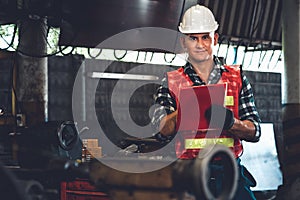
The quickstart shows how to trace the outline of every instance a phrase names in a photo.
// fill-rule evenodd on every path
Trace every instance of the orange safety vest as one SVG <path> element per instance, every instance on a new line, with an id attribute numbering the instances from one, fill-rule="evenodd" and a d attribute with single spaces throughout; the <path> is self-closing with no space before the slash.
<path id="1" fill-rule="evenodd" d="M 207 136 L 207 131 L 197 131 L 195 134 L 195 131 L 186 131 L 177 133 L 176 140 L 175 149 L 177 157 L 183 159 L 191 159 L 196 158 L 198 154 L 201 149 L 205 148 L 205 145 L 212 144 L 223 144 L 229 147 L 233 152 L 236 158 L 242 155 L 243 149 L 241 141 L 239 138 L 235 137 L 231 134 L 227 133 L 227 131 L 222 131 L 220 135 L 220 130 L 216 132 L 217 138 L 213 137 L 214 133 L 210 131 L 209 136 Z M 227 92 L 225 98 L 225 107 L 233 111 L 235 118 L 239 118 L 239 94 L 241 90 L 242 86 L 241 72 L 240 65 L 225 65 L 224 67 L 228 70 L 223 72 L 221 77 L 218 83 L 227 83 Z M 192 86 L 193 84 L 188 75 L 184 73 L 183 67 L 179 69 L 167 73 L 169 90 L 173 98 L 175 98 L 178 107 L 178 100 L 179 88 L 183 87 Z"/>

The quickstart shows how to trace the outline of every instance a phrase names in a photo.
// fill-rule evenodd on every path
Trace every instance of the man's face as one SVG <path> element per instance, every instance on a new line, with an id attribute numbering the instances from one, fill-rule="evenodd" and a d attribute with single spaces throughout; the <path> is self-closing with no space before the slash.
<path id="1" fill-rule="evenodd" d="M 210 33 L 205 33 L 189 34 L 185 35 L 182 41 L 183 46 L 186 50 L 189 56 L 189 60 L 192 62 L 201 62 L 206 61 L 213 58 L 213 46 L 217 44 L 218 40 L 218 34 L 213 32 Z"/>

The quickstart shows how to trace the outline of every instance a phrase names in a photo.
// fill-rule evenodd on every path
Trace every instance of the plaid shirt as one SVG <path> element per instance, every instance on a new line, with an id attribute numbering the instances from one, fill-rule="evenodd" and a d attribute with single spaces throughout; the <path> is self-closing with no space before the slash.
<path id="1" fill-rule="evenodd" d="M 239 99 L 239 112 L 240 120 L 249 120 L 253 122 L 255 126 L 256 130 L 256 139 L 258 140 L 261 134 L 260 122 L 261 122 L 260 118 L 257 111 L 254 101 L 254 97 L 252 89 L 250 84 L 248 80 L 245 75 L 242 75 L 242 88 L 240 92 Z M 160 105 L 154 110 L 154 114 L 152 119 L 152 123 L 158 133 L 159 123 L 164 116 L 173 112 L 177 109 L 176 101 L 170 94 L 168 87 L 168 83 L 167 76 L 165 76 L 162 81 L 162 85 L 158 88 L 155 100 L 156 104 Z M 208 80 L 208 84 L 216 84 L 220 80 L 222 72 L 227 70 L 226 69 L 217 57 L 214 57 L 215 64 L 213 69 L 210 74 Z M 196 85 L 205 85 L 205 84 L 196 73 L 190 63 L 187 63 L 184 67 L 184 73 L 188 75 L 192 82 Z M 164 137 L 159 134 L 161 139 L 168 139 L 166 138 L 161 138 Z"/>

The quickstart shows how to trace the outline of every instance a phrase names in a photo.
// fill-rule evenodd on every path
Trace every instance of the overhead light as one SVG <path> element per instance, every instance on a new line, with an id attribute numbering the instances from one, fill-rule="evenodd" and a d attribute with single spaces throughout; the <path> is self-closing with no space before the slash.
<path id="1" fill-rule="evenodd" d="M 159 77 L 157 76 L 152 75 L 148 75 L 130 74 L 112 73 L 94 72 L 90 72 L 86 74 L 91 78 L 114 79 L 132 80 L 144 80 L 148 81 L 159 80 Z"/>

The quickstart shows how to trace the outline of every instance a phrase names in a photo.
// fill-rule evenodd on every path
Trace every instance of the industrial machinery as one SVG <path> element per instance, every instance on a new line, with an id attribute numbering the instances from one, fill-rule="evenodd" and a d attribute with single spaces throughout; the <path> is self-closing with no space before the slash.
<path id="1" fill-rule="evenodd" d="M 73 121 L 51 121 L 42 123 L 26 128 L 21 129 L 17 131 L 16 138 L 16 142 L 18 146 L 18 160 L 21 167 L 30 168 L 43 168 L 47 165 L 49 160 L 56 158 L 64 158 L 72 160 L 81 159 L 81 155 L 82 145 L 76 125 Z"/>
<path id="2" fill-rule="evenodd" d="M 110 199 L 115 200 L 132 200 L 137 199 L 150 200 L 154 199 L 173 200 L 185 199 L 185 195 L 192 195 L 196 200 L 205 199 L 213 199 L 224 200 L 232 199 L 235 193 L 238 179 L 237 166 L 235 159 L 232 153 L 227 147 L 220 145 L 211 145 L 200 152 L 198 158 L 191 160 L 178 160 L 158 170 L 152 171 L 150 170 L 169 160 L 165 159 L 158 160 L 146 158 L 104 158 L 96 162 L 92 162 L 89 169 L 90 173 L 90 178 L 95 185 L 100 189 L 109 194 Z M 216 160 L 223 169 L 223 180 L 225 184 L 221 191 L 217 196 L 213 193 L 213 189 L 209 187 L 209 182 L 214 179 L 213 171 L 211 166 Z M 144 173 L 130 173 L 114 170 L 121 166 L 125 168 L 138 171 L 144 170 L 150 172 Z"/>
<path id="3" fill-rule="evenodd" d="M 29 128 L 20 129 L 15 137 L 18 148 L 18 156 L 19 166 L 5 166 L 0 163 L 0 196 L 9 199 L 24 200 L 39 199 L 48 200 L 57 199 L 61 182 L 74 181 L 78 179 L 84 179 L 89 181 L 98 190 L 108 195 L 109 199 L 114 200 L 130 200 L 139 199 L 146 200 L 150 199 L 177 200 L 186 199 L 186 196 L 191 196 L 197 200 L 204 199 L 211 200 L 209 199 L 227 200 L 232 198 L 236 191 L 238 175 L 236 161 L 230 149 L 221 145 L 216 145 L 208 146 L 201 151 L 196 159 L 190 160 L 175 159 L 170 157 L 156 156 L 151 157 L 138 151 L 127 151 L 115 156 L 105 156 L 99 159 L 93 159 L 89 162 L 81 162 L 82 142 L 79 136 L 75 123 L 71 121 L 63 122 L 51 122 L 45 123 Z M 215 181 L 214 170 L 212 166 L 216 164 L 221 167 L 223 176 L 221 181 L 225 183 L 217 195 L 214 191 L 211 187 L 210 182 Z M 146 144 L 151 146 L 152 142 L 147 141 Z M 152 148 L 147 148 L 142 145 L 144 149 L 148 150 Z M 56 196 L 51 191 L 56 190 Z M 130 169 L 129 171 L 119 169 Z"/>
<path id="4" fill-rule="evenodd" d="M 72 175 L 67 172 L 68 167 L 56 167 L 57 165 L 61 166 L 60 163 L 65 163 L 62 165 L 67 165 L 67 163 L 73 163 L 69 166 L 77 166 L 75 159 L 81 159 L 82 142 L 80 140 L 76 125 L 73 121 L 52 121 L 42 123 L 29 127 L 18 127 L 17 129 L 3 128 L 1 130 L 1 145 L 5 150 L 12 149 L 12 152 L 4 152 L 8 154 L 12 154 L 13 159 L 0 160 L 0 175 L 1 179 L 0 184 L 0 193 L 1 199 L 8 199 L 12 200 L 16 199 L 23 200 L 39 199 L 44 200 L 57 199 L 59 186 L 61 181 L 69 180 L 81 175 L 75 170 L 70 170 L 77 175 Z M 2 138 L 6 136 L 5 140 Z"/>
<path id="5" fill-rule="evenodd" d="M 166 159 L 140 158 L 127 157 L 121 158 L 104 158 L 86 163 L 81 163 L 65 159 L 52 159 L 44 169 L 14 169 L 8 170 L 2 166 L 0 171 L 1 175 L 0 185 L 5 186 L 9 186 L 10 190 L 0 190 L 1 197 L 7 197 L 18 200 L 25 199 L 52 199 L 47 194 L 46 190 L 48 186 L 44 181 L 49 177 L 55 178 L 57 182 L 64 181 L 71 181 L 79 178 L 89 180 L 98 190 L 108 194 L 110 200 L 126 200 L 141 199 L 146 200 L 150 199 L 177 200 L 186 199 L 186 196 L 192 196 L 195 200 L 206 199 L 210 199 L 227 200 L 232 198 L 236 191 L 238 175 L 236 162 L 230 150 L 224 146 L 218 145 L 214 145 L 206 148 L 200 152 L 199 157 L 193 160 L 178 160 L 169 164 L 165 167 L 157 170 L 152 171 L 150 170 L 170 161 Z M 223 168 L 224 175 L 223 180 L 226 183 L 220 193 L 216 196 L 208 184 L 213 178 L 212 170 L 209 166 L 217 160 Z M 131 173 L 120 171 L 113 168 L 121 165 L 126 168 L 139 171 L 142 169 L 150 172 L 142 173 Z M 13 193 L 11 191 L 18 191 Z"/>

